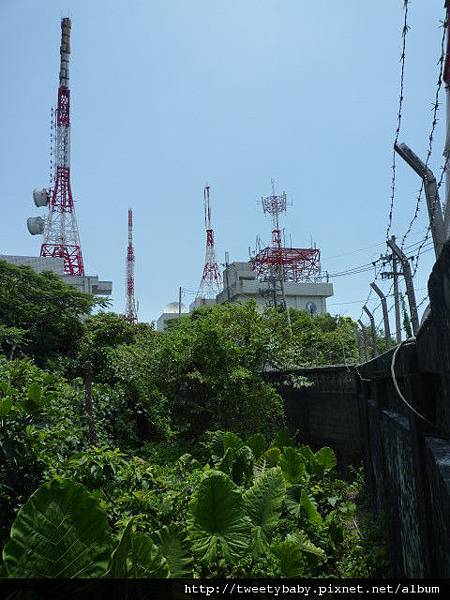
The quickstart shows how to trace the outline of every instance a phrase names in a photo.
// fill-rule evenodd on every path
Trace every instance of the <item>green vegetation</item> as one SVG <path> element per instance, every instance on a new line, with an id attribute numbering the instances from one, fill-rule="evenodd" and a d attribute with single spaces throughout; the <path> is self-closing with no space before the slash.
<path id="1" fill-rule="evenodd" d="M 286 431 L 281 397 L 264 375 L 266 368 L 290 369 L 305 365 L 355 361 L 357 353 L 352 320 L 291 310 L 292 336 L 288 335 L 285 314 L 270 309 L 259 315 L 254 304 L 201 309 L 173 324 L 164 335 L 145 325 L 130 325 L 122 317 L 106 312 L 92 313 L 96 301 L 70 288 L 50 274 L 39 275 L 26 268 L 0 263 L 0 547 L 4 545 L 1 570 L 4 575 L 14 577 L 46 577 L 337 576 L 374 576 L 385 572 L 384 548 L 366 510 L 362 510 L 363 480 L 359 472 L 350 483 L 337 478 L 335 453 L 328 447 L 314 452 Z M 304 378 L 294 378 L 289 385 L 308 385 Z"/>

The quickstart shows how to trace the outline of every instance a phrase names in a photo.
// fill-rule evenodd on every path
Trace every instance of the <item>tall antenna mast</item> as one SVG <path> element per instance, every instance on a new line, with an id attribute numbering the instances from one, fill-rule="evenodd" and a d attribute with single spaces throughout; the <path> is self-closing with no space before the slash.
<path id="1" fill-rule="evenodd" d="M 127 294 L 125 318 L 131 323 L 137 323 L 138 321 L 136 303 L 134 293 L 134 267 L 135 259 L 133 241 L 133 218 L 132 209 L 128 209 L 128 241 L 126 265 L 127 281 Z"/>
<path id="2" fill-rule="evenodd" d="M 28 219 L 28 228 L 31 234 L 44 234 L 44 239 L 41 246 L 40 257 L 58 257 L 64 259 L 64 270 L 67 275 L 84 276 L 84 267 L 70 181 L 70 104 L 69 71 L 70 43 L 71 22 L 70 18 L 62 18 L 61 23 L 61 34 L 59 83 L 57 105 L 55 119 L 55 166 L 52 185 L 48 190 L 39 191 L 35 190 L 33 195 L 36 206 L 48 206 L 48 215 L 45 221 L 40 217 Z"/>
<path id="3" fill-rule="evenodd" d="M 221 290 L 222 283 L 218 265 L 215 258 L 214 237 L 214 233 L 211 222 L 210 187 L 207 183 L 204 188 L 204 208 L 205 218 L 206 240 L 206 247 L 205 262 L 202 276 L 197 294 L 195 299 L 201 299 L 214 298 Z"/>

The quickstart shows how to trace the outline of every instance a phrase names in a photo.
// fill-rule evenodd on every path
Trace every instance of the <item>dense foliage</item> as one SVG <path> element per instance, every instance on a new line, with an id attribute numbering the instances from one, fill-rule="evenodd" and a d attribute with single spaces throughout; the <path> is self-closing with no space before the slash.
<path id="1" fill-rule="evenodd" d="M 360 508 L 361 476 L 349 484 L 337 478 L 335 456 L 328 447 L 314 453 L 307 445 L 297 446 L 285 430 L 282 398 L 265 375 L 269 368 L 288 370 L 315 364 L 354 363 L 358 357 L 352 319 L 291 310 L 292 333 L 288 328 L 286 314 L 270 308 L 261 314 L 253 303 L 202 308 L 172 324 L 167 333 L 156 332 L 150 325 L 133 325 L 111 312 L 91 313 L 97 302 L 65 285 L 58 277 L 0 263 L 0 546 L 5 543 L 2 569 L 12 576 L 122 577 L 189 576 L 285 576 L 374 575 L 384 565 L 383 547 L 379 545 L 376 530 L 362 521 Z M 287 385 L 309 385 L 303 377 L 288 380 Z M 65 527 L 56 527 L 52 520 L 58 517 Z M 92 550 L 83 557 L 81 549 L 88 547 Z"/>
<path id="2" fill-rule="evenodd" d="M 355 519 L 357 515 L 355 500 L 360 488 L 360 481 L 349 484 L 335 477 L 336 459 L 331 448 L 323 448 L 314 454 L 308 446 L 297 447 L 284 431 L 269 445 L 261 433 L 248 438 L 245 443 L 234 433 L 218 431 L 209 434 L 203 449 L 197 447 L 198 459 L 185 453 L 171 466 L 158 465 L 153 459 L 126 456 L 118 451 L 96 448 L 74 456 L 56 469 L 51 480 L 39 488 L 18 512 L 3 552 L 5 575 L 16 577 L 168 577 L 261 576 L 282 577 L 368 575 L 382 572 L 384 565 L 384 548 L 372 543 L 369 553 Z"/>

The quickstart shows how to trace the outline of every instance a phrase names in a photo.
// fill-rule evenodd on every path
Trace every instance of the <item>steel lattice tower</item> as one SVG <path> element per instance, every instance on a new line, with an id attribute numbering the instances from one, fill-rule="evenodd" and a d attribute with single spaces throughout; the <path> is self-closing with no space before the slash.
<path id="1" fill-rule="evenodd" d="M 69 70 L 71 20 L 68 18 L 62 18 L 61 25 L 60 67 L 58 95 L 56 114 L 56 136 L 54 181 L 48 195 L 48 205 L 49 211 L 44 230 L 44 240 L 41 246 L 40 256 L 45 257 L 60 257 L 64 259 L 64 270 L 67 275 L 84 276 L 84 268 L 70 179 L 70 103 Z"/>
<path id="2" fill-rule="evenodd" d="M 261 279 L 275 279 L 284 282 L 314 281 L 320 274 L 320 250 L 316 248 L 302 248 L 284 247 L 282 241 L 282 234 L 279 222 L 279 216 L 287 211 L 287 198 L 284 192 L 280 195 L 275 194 L 274 184 L 272 180 L 272 195 L 261 198 L 261 204 L 264 212 L 272 216 L 272 245 L 262 249 L 258 248 L 257 254 L 251 260 L 253 269 Z"/>
<path id="3" fill-rule="evenodd" d="M 128 209 L 128 240 L 126 264 L 127 282 L 127 293 L 125 317 L 130 323 L 138 323 L 137 309 L 134 292 L 134 267 L 135 259 L 133 241 L 133 218 L 132 209 Z"/>
<path id="4" fill-rule="evenodd" d="M 214 237 L 214 232 L 212 228 L 211 219 L 210 192 L 210 187 L 207 183 L 204 189 L 204 208 L 205 218 L 206 240 L 206 245 L 205 262 L 202 276 L 197 294 L 196 299 L 214 298 L 221 291 L 222 283 L 218 265 L 215 258 Z"/>

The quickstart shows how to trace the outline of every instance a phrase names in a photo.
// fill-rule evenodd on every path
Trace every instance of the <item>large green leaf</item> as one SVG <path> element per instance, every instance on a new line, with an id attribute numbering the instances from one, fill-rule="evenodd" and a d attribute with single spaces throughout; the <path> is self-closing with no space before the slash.
<path id="1" fill-rule="evenodd" d="M 293 535 L 288 535 L 284 541 L 271 545 L 271 550 L 277 558 L 279 562 L 280 576 L 286 578 L 296 578 L 304 576 L 306 563 L 305 559 L 296 539 L 291 536 Z"/>
<path id="2" fill-rule="evenodd" d="M 280 459 L 279 464 L 283 472 L 283 474 L 287 482 L 291 484 L 298 484 L 302 482 L 304 478 L 305 466 L 303 458 L 299 452 L 294 447 L 285 447 Z"/>
<path id="3" fill-rule="evenodd" d="M 301 485 L 293 485 L 287 489 L 286 494 L 285 500 L 286 506 L 290 514 L 298 518 L 302 511 L 302 507 L 301 502 L 303 486 Z"/>
<path id="4" fill-rule="evenodd" d="M 314 558 L 324 560 L 326 557 L 325 551 L 321 548 L 312 543 L 304 531 L 299 531 L 294 533 L 290 536 L 292 540 L 295 540 L 299 547 L 302 552 Z"/>
<path id="5" fill-rule="evenodd" d="M 254 527 L 254 536 L 255 544 L 254 548 L 257 554 L 261 553 L 265 548 L 267 544 L 267 536 L 278 522 L 285 491 L 285 482 L 280 468 L 273 468 L 266 471 L 261 477 L 257 479 L 254 485 L 244 493 L 244 500 L 246 511 L 251 520 Z"/>
<path id="6" fill-rule="evenodd" d="M 39 577 L 60 578 L 74 578 L 101 577 L 106 572 L 112 548 L 111 532 L 105 512 L 100 509 L 97 502 L 82 485 L 66 480 L 61 481 L 52 481 L 41 486 L 20 509 L 12 526 L 10 536 L 3 551 L 3 560 L 10 577 L 29 578 Z"/>
<path id="7" fill-rule="evenodd" d="M 204 562 L 214 562 L 221 554 L 232 561 L 245 554 L 249 544 L 250 520 L 245 516 L 242 495 L 230 478 L 220 471 L 210 471 L 198 486 L 191 500 L 187 519 L 189 536 L 193 552 Z"/>
<path id="8" fill-rule="evenodd" d="M 319 525 L 323 523 L 322 517 L 318 511 L 316 503 L 313 498 L 309 496 L 305 490 L 303 489 L 301 493 L 301 505 L 305 512 L 310 522 Z"/>
<path id="9" fill-rule="evenodd" d="M 110 568 L 108 572 L 108 577 L 113 578 L 127 578 L 128 573 L 127 566 L 127 559 L 131 544 L 132 528 L 132 518 L 128 523 L 117 546 L 111 556 Z"/>
<path id="10" fill-rule="evenodd" d="M 305 572 L 305 567 L 307 563 L 315 565 L 326 558 L 325 552 L 320 548 L 314 545 L 302 530 L 295 533 L 287 535 L 286 539 L 272 546 L 271 549 L 279 561 L 280 572 L 282 577 L 290 577 L 294 578 L 304 576 Z"/>
<path id="11" fill-rule="evenodd" d="M 272 447 L 265 451 L 260 459 L 264 459 L 268 465 L 273 466 L 277 466 L 279 462 L 281 455 L 281 451 L 280 449 L 276 447 Z"/>
<path id="12" fill-rule="evenodd" d="M 267 443 L 264 435 L 260 433 L 256 433 L 249 438 L 246 443 L 251 449 L 256 461 L 260 458 L 266 449 L 267 447 Z"/>
<path id="13" fill-rule="evenodd" d="M 316 462 L 315 455 L 309 446 L 302 446 L 298 449 L 304 460 L 307 472 L 311 474 L 315 473 Z"/>
<path id="14" fill-rule="evenodd" d="M 238 485 L 244 485 L 251 479 L 253 472 L 253 466 L 254 458 L 252 450 L 247 446 L 243 446 L 237 450 L 235 456 L 231 469 L 232 480 Z"/>
<path id="15" fill-rule="evenodd" d="M 322 447 L 315 455 L 316 462 L 320 467 L 320 473 L 327 473 L 331 471 L 336 467 L 337 461 L 334 451 L 328 447 Z"/>
<path id="16" fill-rule="evenodd" d="M 224 432 L 219 430 L 209 434 L 209 439 L 206 445 L 209 447 L 214 464 L 220 463 L 229 449 L 236 451 L 244 445 L 242 439 L 236 434 L 232 432 Z M 230 454 L 234 454 L 232 451 Z"/>
<path id="17" fill-rule="evenodd" d="M 167 562 L 158 548 L 153 542 L 150 536 L 142 533 L 134 533 L 131 537 L 131 541 L 127 559 L 127 566 L 128 578 L 167 578 L 169 574 L 169 570 Z"/>
<path id="18" fill-rule="evenodd" d="M 167 562 L 169 570 L 169 577 L 173 578 L 180 577 L 192 576 L 192 558 L 188 551 L 185 540 L 185 536 L 180 528 L 173 524 L 169 526 L 165 526 L 155 533 L 153 538 L 161 553 Z"/>

